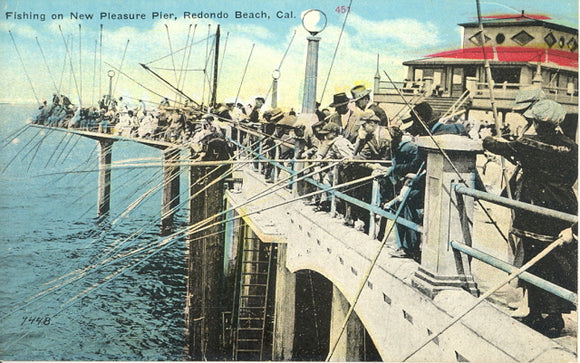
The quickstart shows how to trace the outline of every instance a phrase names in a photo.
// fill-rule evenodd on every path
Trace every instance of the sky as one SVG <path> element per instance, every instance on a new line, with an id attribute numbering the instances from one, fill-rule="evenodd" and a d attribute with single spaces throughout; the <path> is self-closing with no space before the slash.
<path id="1" fill-rule="evenodd" d="M 156 103 L 164 96 L 174 100 L 180 96 L 139 64 L 144 64 L 199 103 L 208 103 L 212 65 L 207 63 L 207 54 L 214 51 L 210 43 L 219 23 L 221 34 L 217 102 L 235 99 L 249 104 L 256 96 L 271 95 L 272 71 L 280 68 L 278 103 L 283 109 L 301 109 L 308 34 L 301 24 L 301 14 L 310 9 L 318 9 L 326 14 L 326 28 L 320 32 L 317 97 L 323 108 L 332 102 L 333 94 L 348 91 L 358 83 L 372 89 L 377 66 L 384 79 L 384 70 L 395 80 L 402 80 L 407 74 L 401 62 L 460 47 L 461 23 L 477 21 L 476 0 L 334 0 L 307 1 L 303 0 L 203 1 L 195 0 L 133 1 L 69 1 L 0 0 L 0 65 L 2 72 L 0 79 L 0 102 L 35 102 L 50 98 L 56 91 L 68 95 L 74 104 L 92 105 L 111 87 L 113 95 L 136 103 L 140 99 Z M 504 0 L 496 2 L 480 0 L 482 15 L 527 13 L 548 15 L 555 23 L 578 28 L 578 0 Z M 201 15 L 215 13 L 215 19 L 198 19 L 186 14 Z M 136 20 L 111 19 L 130 14 L 139 14 Z M 110 69 L 117 70 L 111 79 L 107 74 Z"/>

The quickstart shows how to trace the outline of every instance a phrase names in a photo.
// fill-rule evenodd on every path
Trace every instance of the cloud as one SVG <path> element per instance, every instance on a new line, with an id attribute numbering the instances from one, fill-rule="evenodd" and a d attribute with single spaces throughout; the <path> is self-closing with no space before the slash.
<path id="1" fill-rule="evenodd" d="M 373 21 L 365 19 L 352 12 L 347 21 L 347 25 L 355 30 L 355 39 L 363 44 L 366 39 L 371 40 L 381 40 L 387 45 L 392 42 L 391 47 L 401 46 L 414 48 L 415 47 L 423 47 L 426 45 L 436 45 L 442 42 L 438 29 L 433 23 L 429 22 L 423 23 L 415 19 L 408 18 L 392 19 L 380 21 Z"/>
<path id="2" fill-rule="evenodd" d="M 0 22 L 0 30 L 3 32 L 11 31 L 15 35 L 26 38 L 30 39 L 34 39 L 38 34 L 36 30 L 30 26 L 26 24 L 17 24 L 13 22 Z"/>

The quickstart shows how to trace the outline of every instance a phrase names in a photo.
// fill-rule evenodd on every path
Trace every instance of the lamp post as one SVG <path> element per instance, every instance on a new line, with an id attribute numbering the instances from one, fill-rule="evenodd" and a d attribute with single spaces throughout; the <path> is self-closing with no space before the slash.
<path id="1" fill-rule="evenodd" d="M 318 57 L 319 42 L 321 38 L 315 36 L 325 29 L 327 21 L 325 13 L 316 9 L 311 9 L 303 13 L 302 18 L 302 26 L 311 34 L 307 38 L 308 41 L 306 65 L 305 72 L 304 91 L 302 107 L 302 114 L 314 114 L 316 110 L 316 93 L 317 79 Z"/>
<path id="2" fill-rule="evenodd" d="M 113 70 L 109 70 L 107 74 L 109 78 L 109 89 L 108 104 L 111 105 L 112 103 L 112 80 L 115 75 L 115 71 Z"/>
<path id="3" fill-rule="evenodd" d="M 273 77 L 272 86 L 272 90 L 271 107 L 273 108 L 277 107 L 278 79 L 279 79 L 281 74 L 280 73 L 279 69 L 275 69 L 272 73 L 272 79 Z"/>

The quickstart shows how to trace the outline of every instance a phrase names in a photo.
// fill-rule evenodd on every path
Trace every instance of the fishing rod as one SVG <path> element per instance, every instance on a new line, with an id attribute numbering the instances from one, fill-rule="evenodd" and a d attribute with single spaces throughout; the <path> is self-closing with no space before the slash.
<path id="1" fill-rule="evenodd" d="M 187 57 L 186 68 L 188 68 L 190 63 L 191 56 L 194 43 L 194 39 L 197 27 L 197 23 L 196 23 L 193 30 L 191 39 L 189 47 L 187 50 Z M 185 89 L 186 79 L 189 73 L 185 72 L 183 77 L 181 85 L 177 84 L 180 89 Z"/>
<path id="2" fill-rule="evenodd" d="M 296 30 L 294 30 L 291 38 L 290 41 L 287 46 L 284 54 L 280 62 L 278 68 L 277 66 L 276 70 L 280 71 L 282 67 L 283 63 L 292 44 L 296 34 Z M 265 99 L 267 99 L 273 87 L 273 84 L 271 84 L 265 97 Z"/>
<path id="3" fill-rule="evenodd" d="M 37 95 L 35 90 L 31 79 L 28 73 L 26 68 L 19 50 L 17 46 L 11 31 L 10 30 L 8 31 L 20 61 L 21 65 L 28 80 L 31 88 L 33 92 L 35 98 L 38 104 L 41 105 L 41 103 Z"/>
<path id="4" fill-rule="evenodd" d="M 349 320 L 361 295 L 366 283 L 382 252 L 387 243 L 388 238 L 396 225 L 397 220 L 401 214 L 409 197 L 412 188 L 408 188 L 404 194 L 388 232 L 384 235 L 380 245 L 364 275 L 360 283 L 353 301 L 350 305 L 350 307 L 344 319 L 338 335 L 331 347 L 330 351 L 325 360 L 327 362 L 330 360 L 345 330 Z M 423 172 L 425 163 L 422 163 L 417 172 L 417 176 L 413 179 L 416 180 Z"/>
<path id="5" fill-rule="evenodd" d="M 45 168 L 49 166 L 48 165 L 54 156 L 56 152 L 60 147 L 60 146 L 66 138 L 70 135 L 72 134 L 68 133 L 65 133 L 64 135 L 58 143 L 56 147 L 52 153 L 51 154 L 45 165 Z"/>
<path id="6" fill-rule="evenodd" d="M 69 60 L 72 78 L 73 78 L 78 97 L 79 97 L 79 103 L 82 104 L 82 97 L 80 93 L 78 84 L 72 61 L 72 57 L 69 53 L 68 43 L 67 45 L 60 23 L 58 27 L 64 43 L 65 45 L 65 49 L 67 53 Z"/>
<path id="7" fill-rule="evenodd" d="M 140 63 L 140 64 L 143 68 L 151 73 L 160 80 L 176 91 L 180 94 L 184 96 L 190 101 L 196 105 L 196 106 L 201 107 L 200 104 L 193 100 L 193 99 L 177 88 L 154 71 L 149 68 L 146 64 Z"/>
<path id="8" fill-rule="evenodd" d="M 59 90 L 57 86 L 56 87 L 56 83 L 52 73 L 47 61 L 45 55 L 38 39 L 38 37 L 35 37 L 35 39 L 41 53 L 45 67 L 46 67 L 54 87 L 56 92 L 59 93 Z"/>
<path id="9" fill-rule="evenodd" d="M 79 66 L 80 90 L 79 103 L 79 107 L 82 107 L 82 101 L 81 103 L 83 91 L 83 82 L 82 61 L 82 48 L 81 25 L 79 22 Z"/>
<path id="10" fill-rule="evenodd" d="M 114 94 L 116 94 L 116 90 L 118 82 L 120 78 L 120 72 L 123 66 L 126 55 L 126 54 L 130 40 L 128 38 L 127 40 L 119 68 L 119 72 L 116 76 L 115 84 L 114 85 L 110 96 L 112 100 Z"/>
<path id="11" fill-rule="evenodd" d="M 255 45 L 255 43 L 253 43 L 252 46 L 250 53 L 248 57 L 240 83 L 235 99 L 234 103 L 238 104 L 237 103 L 239 96 L 244 80 L 247 70 L 249 64 Z"/>
<path id="12" fill-rule="evenodd" d="M 147 87 L 127 74 L 119 70 L 119 69 L 107 62 L 104 63 L 107 64 L 107 65 L 137 84 L 146 90 L 162 98 L 166 97 L 165 96 Z M 177 104 L 177 101 L 173 101 L 176 102 Z"/>
<path id="13" fill-rule="evenodd" d="M 96 39 L 95 41 L 95 45 L 93 67 L 93 71 L 91 99 L 91 104 L 94 104 L 95 89 L 96 85 L 95 86 L 96 72 L 96 66 L 98 43 Z"/>
<path id="14" fill-rule="evenodd" d="M 187 52 L 185 50 L 183 53 L 183 57 L 182 57 L 180 69 L 175 71 L 179 71 L 179 75 L 177 79 L 177 87 L 179 88 L 183 88 L 181 85 L 181 80 L 183 76 L 183 74 L 187 71 L 184 71 L 185 64 L 185 60 L 187 56 Z M 188 29 L 187 38 L 186 36 L 185 46 L 189 45 L 189 41 L 192 25 L 190 22 Z"/>
<path id="15" fill-rule="evenodd" d="M 320 100 L 320 104 L 324 96 L 325 92 L 330 76 L 333 66 L 339 47 L 340 43 L 344 30 L 347 20 L 352 8 L 351 9 L 352 4 L 352 0 L 350 0 L 347 8 L 348 10 L 345 15 L 345 18 L 340 31 L 338 40 L 334 52 L 331 62 L 326 80 L 321 94 Z"/>
<path id="16" fill-rule="evenodd" d="M 208 35 L 206 39 L 206 40 L 205 61 L 203 75 L 202 99 L 202 106 L 203 108 L 205 97 L 205 91 L 207 76 L 207 65 L 209 57 L 209 45 L 211 29 L 211 24 L 208 24 Z"/>
<path id="17" fill-rule="evenodd" d="M 494 95 L 494 87 L 490 64 L 488 57 L 486 55 L 484 29 L 481 14 L 480 5 L 480 1 L 476 0 L 477 13 L 481 47 L 484 60 L 484 66 L 490 94 L 490 101 L 496 129 L 496 135 L 501 138 L 502 134 L 502 129 L 503 127 L 501 119 L 499 118 Z M 506 190 L 508 198 L 512 199 L 511 188 L 509 182 L 508 176 L 507 178 L 504 158 L 500 156 L 500 161 L 503 179 L 506 183 Z"/>
<path id="18" fill-rule="evenodd" d="M 383 71 L 399 95 L 408 106 L 411 110 L 415 117 L 419 122 L 419 123 L 427 133 L 430 138 L 457 175 L 459 179 L 459 182 L 468 187 L 469 186 L 462 176 L 457 168 L 451 160 L 446 152 L 442 148 L 436 140 L 430 130 L 425 123 L 417 113 L 408 103 L 408 102 L 403 95 L 386 71 Z M 486 215 L 490 221 L 494 226 L 504 240 L 508 242 L 509 240 L 483 205 L 480 200 L 476 199 L 476 201 L 480 206 L 482 210 Z"/>
<path id="19" fill-rule="evenodd" d="M 550 253 L 551 251 L 565 243 L 564 238 L 559 238 L 551 243 L 543 250 L 518 269 L 514 271 L 496 285 L 481 296 L 468 308 L 456 317 L 442 329 L 438 333 L 430 335 L 428 339 L 417 348 L 403 358 L 400 362 L 404 362 L 406 361 L 432 341 L 438 337 L 454 325 L 466 315 L 473 310 L 482 302 L 498 290 L 536 264 L 541 259 Z"/>
<path id="20" fill-rule="evenodd" d="M 175 70 L 176 68 L 175 63 L 175 59 L 172 47 L 172 44 L 169 31 L 168 25 L 165 22 L 164 26 L 165 26 L 168 42 L 171 58 L 172 64 L 174 71 L 174 75 L 176 79 L 177 84 L 179 83 L 179 79 L 176 71 Z M 177 94 L 176 97 L 177 99 Z"/>

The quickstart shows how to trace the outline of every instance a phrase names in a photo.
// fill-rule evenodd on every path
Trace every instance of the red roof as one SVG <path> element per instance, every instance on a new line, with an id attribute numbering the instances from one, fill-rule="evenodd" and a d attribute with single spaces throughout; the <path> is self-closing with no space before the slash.
<path id="1" fill-rule="evenodd" d="M 511 14 L 498 14 L 500 15 L 496 15 L 482 16 L 482 19 L 525 19 L 544 20 L 548 20 L 552 19 L 549 16 L 541 14 L 523 14 L 525 15 L 519 14 L 515 15 Z"/>
<path id="2" fill-rule="evenodd" d="M 578 68 L 578 53 L 564 50 L 523 47 L 485 47 L 485 55 L 487 59 L 495 61 L 506 62 L 531 62 L 552 63 L 563 66 Z M 426 57 L 437 58 L 446 58 L 465 59 L 484 60 L 484 54 L 481 47 L 466 48 L 441 52 L 429 55 Z"/>

